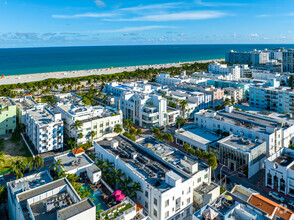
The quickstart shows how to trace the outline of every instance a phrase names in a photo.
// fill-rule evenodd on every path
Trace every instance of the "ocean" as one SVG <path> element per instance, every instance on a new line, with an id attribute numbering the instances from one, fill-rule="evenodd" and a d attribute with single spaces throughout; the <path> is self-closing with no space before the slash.
<path id="1" fill-rule="evenodd" d="M 243 51 L 247 51 L 255 49 L 272 49 L 281 47 L 288 48 L 293 48 L 294 45 L 279 44 L 272 44 L 268 45 L 264 44 L 259 45 L 257 44 L 252 45 L 238 44 L 232 45 L 167 45 L 145 46 L 99 46 L 77 47 L 55 47 L 33 48 L 16 48 L 0 49 L 0 75 L 12 75 L 49 72 L 64 71 L 82 70 L 103 68 L 158 64 L 181 62 L 224 58 L 226 53 L 230 50 Z"/>

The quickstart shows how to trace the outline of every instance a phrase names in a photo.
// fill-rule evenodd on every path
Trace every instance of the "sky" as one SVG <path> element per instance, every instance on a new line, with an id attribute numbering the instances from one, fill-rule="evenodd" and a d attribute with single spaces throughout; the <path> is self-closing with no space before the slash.
<path id="1" fill-rule="evenodd" d="M 285 44 L 294 43 L 294 0 L 160 0 L 24 0 L 0 0 L 0 48 L 21 47 L 66 46 L 117 45 L 203 44 L 266 44 L 270 43 Z"/>

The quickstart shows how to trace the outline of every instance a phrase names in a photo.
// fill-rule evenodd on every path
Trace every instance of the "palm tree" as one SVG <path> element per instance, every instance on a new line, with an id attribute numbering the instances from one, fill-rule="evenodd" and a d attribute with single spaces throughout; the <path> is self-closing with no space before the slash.
<path id="1" fill-rule="evenodd" d="M 36 168 L 34 169 L 37 170 L 42 167 L 43 167 L 44 163 L 44 161 L 42 157 L 40 156 L 35 156 L 34 158 L 30 159 L 29 166 L 29 170 L 32 170 L 32 168 Z"/>
<path id="2" fill-rule="evenodd" d="M 124 121 L 124 125 L 125 129 L 129 130 L 132 126 L 133 123 L 131 119 L 127 119 Z"/>
<path id="3" fill-rule="evenodd" d="M 52 164 L 51 164 L 49 168 L 54 170 L 56 173 L 58 171 L 59 167 L 64 167 L 64 164 L 63 164 L 61 159 L 59 159 L 56 161 Z"/>
<path id="4" fill-rule="evenodd" d="M 5 163 L 5 158 L 4 157 L 5 153 L 4 152 L 0 152 L 0 164 L 3 163 Z"/>
<path id="5" fill-rule="evenodd" d="M 92 130 L 89 134 L 89 135 L 91 138 L 91 144 L 93 147 L 93 142 L 95 135 L 96 137 L 96 132 Z"/>
<path id="6" fill-rule="evenodd" d="M 110 182 L 112 183 L 115 189 L 117 189 L 118 185 L 118 184 L 122 182 L 122 176 L 125 175 L 122 171 L 121 169 L 116 169 L 112 172 L 111 173 L 110 180 L 111 180 Z"/>
<path id="7" fill-rule="evenodd" d="M 114 130 L 112 130 L 116 133 L 121 133 L 123 130 L 121 124 L 117 124 L 114 126 Z"/>
<path id="8" fill-rule="evenodd" d="M 79 120 L 76 120 L 74 124 L 71 125 L 71 129 L 75 129 L 75 135 L 76 133 L 75 137 L 76 141 L 76 147 L 77 145 L 77 141 L 78 135 L 77 137 L 77 132 L 81 127 L 82 129 L 83 123 L 83 122 Z"/>
<path id="9" fill-rule="evenodd" d="M 56 178 L 55 176 L 55 180 L 66 177 L 66 171 L 65 171 L 61 169 L 60 171 L 59 169 L 59 173 L 58 171 Z"/>
<path id="10" fill-rule="evenodd" d="M 128 192 L 130 188 L 129 189 L 129 185 L 134 181 L 129 177 L 127 176 L 122 182 L 121 180 L 121 184 L 122 190 L 123 192 L 128 195 L 130 193 Z"/>
<path id="11" fill-rule="evenodd" d="M 181 100 L 179 104 L 181 109 L 183 118 L 185 118 L 185 111 L 188 105 L 188 102 L 185 100 Z"/>
<path id="12" fill-rule="evenodd" d="M 70 146 L 71 149 L 74 149 L 76 144 L 76 142 L 72 139 L 68 139 L 67 141 L 67 145 Z"/>
<path id="13" fill-rule="evenodd" d="M 16 177 L 17 180 L 18 178 L 19 177 L 23 177 L 23 170 L 24 168 L 21 161 L 17 160 L 18 161 L 12 161 L 8 167 L 11 172 L 13 172 Z"/>
<path id="14" fill-rule="evenodd" d="M 139 192 L 137 191 L 142 192 L 141 186 L 140 183 L 136 182 L 132 182 L 132 185 L 130 190 L 129 188 L 129 192 L 128 196 L 131 198 L 136 198 L 137 196 L 137 192 Z"/>
<path id="15" fill-rule="evenodd" d="M 83 133 L 79 133 L 78 136 L 79 139 L 83 138 L 84 134 L 83 136 Z"/>

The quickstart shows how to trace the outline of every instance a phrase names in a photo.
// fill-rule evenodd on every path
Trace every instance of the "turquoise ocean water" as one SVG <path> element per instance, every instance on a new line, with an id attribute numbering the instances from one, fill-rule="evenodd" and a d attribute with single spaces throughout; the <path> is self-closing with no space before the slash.
<path id="1" fill-rule="evenodd" d="M 149 46 L 101 46 L 79 47 L 61 47 L 39 48 L 22 48 L 0 49 L 0 74 L 11 75 L 48 72 L 63 71 L 81 70 L 103 68 L 131 66 L 169 63 L 202 60 L 224 58 L 226 52 L 230 50 L 247 51 L 254 49 L 263 49 L 265 48 L 272 49 L 280 47 L 293 48 L 294 45 L 277 44 L 265 45 L 238 45 L 171 45 Z"/>

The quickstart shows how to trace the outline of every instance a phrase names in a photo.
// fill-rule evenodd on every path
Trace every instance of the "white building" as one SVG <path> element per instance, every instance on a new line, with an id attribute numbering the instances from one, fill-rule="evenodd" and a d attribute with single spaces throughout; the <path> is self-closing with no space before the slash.
<path id="1" fill-rule="evenodd" d="M 283 61 L 283 71 L 285 72 L 289 72 L 294 73 L 294 50 L 286 50 L 288 51 L 284 51 L 283 54 L 282 63 Z"/>
<path id="2" fill-rule="evenodd" d="M 274 154 L 266 160 L 265 165 L 266 170 L 265 173 L 265 185 L 282 193 L 294 197 L 294 150 L 286 147 L 279 151 L 275 154 Z"/>
<path id="3" fill-rule="evenodd" d="M 156 81 L 157 83 L 169 86 L 175 86 L 175 84 L 183 82 L 185 82 L 189 81 L 189 77 L 187 77 L 185 72 L 184 72 L 179 76 L 175 76 L 171 77 L 170 74 L 166 73 L 162 73 L 156 76 Z"/>
<path id="4" fill-rule="evenodd" d="M 293 113 L 294 111 L 293 103 L 294 99 L 294 94 L 293 90 L 289 87 L 280 87 L 280 82 L 276 81 L 276 79 L 269 79 L 267 84 L 259 84 L 250 86 L 249 91 L 249 104 L 252 106 L 278 112 L 281 113 Z"/>
<path id="5" fill-rule="evenodd" d="M 89 133 L 94 130 L 95 134 L 94 140 L 98 140 L 105 137 L 110 137 L 116 135 L 113 130 L 115 125 L 118 124 L 122 125 L 122 115 L 121 111 L 114 111 L 106 107 L 98 106 L 85 106 L 81 104 L 73 102 L 71 102 L 64 104 L 59 104 L 55 109 L 61 112 L 61 116 L 64 121 L 64 125 L 65 135 L 68 137 L 77 138 L 77 144 L 83 144 L 89 142 L 91 139 Z M 77 129 L 72 126 L 78 120 L 82 122 L 82 127 L 77 130 Z M 80 133 L 82 136 L 78 137 Z"/>
<path id="6" fill-rule="evenodd" d="M 293 136 L 294 132 L 294 126 L 290 124 L 281 121 L 277 119 L 273 119 L 267 116 L 263 115 L 255 115 L 244 112 L 234 111 L 232 107 L 226 107 L 226 110 L 221 110 L 216 112 L 211 110 L 201 110 L 195 114 L 194 122 L 198 127 L 207 129 L 215 131 L 220 130 L 223 132 L 229 132 L 229 133 L 255 140 L 257 139 L 263 142 L 265 141 L 267 144 L 267 156 L 269 156 L 280 150 L 282 148 L 288 146 Z"/>
<path id="7" fill-rule="evenodd" d="M 218 157 L 219 162 L 227 167 L 232 171 L 236 171 L 244 173 L 249 179 L 258 172 L 264 167 L 264 162 L 266 158 L 266 142 L 261 142 L 263 141 L 257 140 L 248 139 L 238 136 L 234 135 L 230 135 L 218 141 L 217 141 L 216 145 L 219 151 L 219 159 Z"/>
<path id="8" fill-rule="evenodd" d="M 85 219 L 92 220 L 96 220 L 96 206 L 89 198 L 85 199 L 81 199 L 68 180 L 65 178 L 53 181 L 47 170 L 39 173 L 24 177 L 7 183 L 8 197 L 8 206 L 10 219 L 20 220 L 35 219 L 46 219 L 67 220 L 65 219 L 76 220 Z"/>
<path id="9" fill-rule="evenodd" d="M 26 111 L 25 121 L 26 129 L 26 133 L 29 139 L 38 153 L 43 153 L 54 150 L 61 149 L 63 148 L 63 122 L 61 118 L 61 114 L 59 113 L 50 111 L 50 110 L 42 105 L 36 105 L 35 107 Z"/>
<path id="10" fill-rule="evenodd" d="M 35 106 L 39 104 L 35 102 L 31 96 L 24 96 L 26 97 L 19 98 L 15 98 L 14 101 L 16 103 L 17 109 L 17 113 L 18 123 L 20 123 L 25 124 L 26 116 L 26 111 L 35 107 Z"/>
<path id="11" fill-rule="evenodd" d="M 107 94 L 111 94 L 117 96 L 119 96 L 125 92 L 132 92 L 148 94 L 153 92 L 154 91 L 151 85 L 137 82 L 132 82 L 124 84 L 123 83 L 115 82 L 111 82 L 105 85 L 105 91 Z"/>
<path id="12" fill-rule="evenodd" d="M 62 169 L 67 172 L 65 173 L 74 174 L 82 179 L 86 179 L 88 178 L 91 182 L 93 184 L 97 183 L 101 178 L 101 171 L 89 157 L 85 154 L 85 150 L 81 148 L 80 148 L 68 152 L 62 155 L 57 156 L 54 158 L 55 162 L 59 160 L 61 160 L 62 165 L 64 166 L 59 168 Z"/>
<path id="13" fill-rule="evenodd" d="M 214 74 L 218 74 L 225 75 L 225 78 L 223 79 L 230 80 L 239 80 L 240 78 L 240 68 L 238 65 L 228 66 L 226 65 L 228 64 L 221 64 L 217 62 L 212 63 L 214 64 L 209 64 L 208 69 L 208 71 Z"/>
<path id="14" fill-rule="evenodd" d="M 173 109 L 167 107 L 167 100 L 160 95 L 152 94 L 141 94 L 129 92 L 124 92 L 121 96 L 118 101 L 119 102 L 118 107 L 122 110 L 124 119 L 132 119 L 133 123 L 140 126 L 144 128 L 149 128 L 160 127 L 165 126 L 169 124 L 173 124 L 176 122 L 176 118 L 179 116 L 180 112 L 179 110 Z"/>
<path id="15" fill-rule="evenodd" d="M 224 91 L 225 95 L 229 96 L 232 100 L 232 97 L 235 101 L 236 102 L 243 100 L 243 89 L 239 87 L 226 87 L 228 88 L 224 88 Z"/>
<path id="16" fill-rule="evenodd" d="M 101 141 L 94 144 L 95 152 L 99 159 L 112 161 L 116 168 L 121 170 L 134 181 L 140 183 L 142 191 L 137 193 L 137 199 L 144 207 L 144 211 L 153 219 L 185 219 L 190 218 L 193 210 L 193 190 L 199 186 L 204 182 L 210 182 L 211 170 L 208 166 L 197 161 L 191 158 L 175 148 L 160 144 L 153 139 L 145 139 L 140 143 L 134 143 L 121 136 L 117 136 L 111 141 Z"/>

